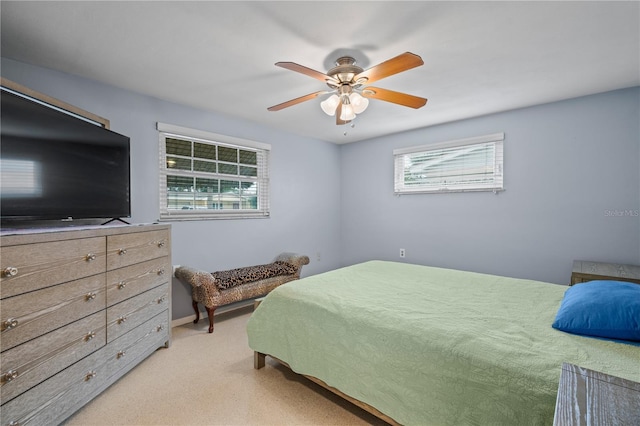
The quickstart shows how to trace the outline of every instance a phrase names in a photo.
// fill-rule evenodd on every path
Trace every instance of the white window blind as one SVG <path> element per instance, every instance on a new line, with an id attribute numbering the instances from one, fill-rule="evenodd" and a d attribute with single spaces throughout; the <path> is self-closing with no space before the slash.
<path id="1" fill-rule="evenodd" d="M 428 145 L 398 149 L 394 150 L 394 190 L 396 194 L 427 193 L 478 191 L 504 191 L 503 180 L 503 151 L 504 133 L 497 133 L 490 135 L 482 136 Z"/>
<path id="2" fill-rule="evenodd" d="M 158 123 L 160 152 L 160 220 L 187 220 L 225 218 L 260 218 L 269 216 L 269 163 L 270 145 L 266 144 L 162 123 Z"/>

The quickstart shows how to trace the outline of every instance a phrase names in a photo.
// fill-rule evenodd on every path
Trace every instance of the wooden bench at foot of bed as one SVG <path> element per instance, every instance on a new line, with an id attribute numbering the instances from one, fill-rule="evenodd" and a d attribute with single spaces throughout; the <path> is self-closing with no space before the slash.
<path id="1" fill-rule="evenodd" d="M 282 253 L 275 258 L 271 264 L 253 266 L 224 271 L 210 272 L 187 266 L 176 267 L 175 276 L 181 281 L 192 286 L 192 304 L 196 317 L 193 324 L 198 323 L 200 316 L 200 312 L 198 308 L 198 303 L 204 304 L 209 320 L 209 327 L 208 332 L 212 333 L 214 329 L 214 312 L 220 306 L 264 296 L 277 287 L 290 281 L 299 279 L 302 267 L 310 262 L 308 256 L 294 253 Z M 274 265 L 278 267 L 273 267 L 274 272 L 267 276 L 263 272 Z M 221 276 L 230 281 L 236 281 L 232 284 L 223 285 Z M 291 266 L 288 268 L 282 268 L 276 264 L 284 264 Z M 279 272 L 281 269 L 289 269 L 283 272 Z"/>

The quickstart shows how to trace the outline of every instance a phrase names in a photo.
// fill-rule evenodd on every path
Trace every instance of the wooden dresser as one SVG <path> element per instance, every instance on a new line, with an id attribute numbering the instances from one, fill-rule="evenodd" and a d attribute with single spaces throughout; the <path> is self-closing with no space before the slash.
<path id="1" fill-rule="evenodd" d="M 0 317 L 1 417 L 2 425 L 59 424 L 155 351 L 170 344 L 171 294 L 170 226 L 153 224 L 33 231 L 3 232 L 0 238 Z"/>

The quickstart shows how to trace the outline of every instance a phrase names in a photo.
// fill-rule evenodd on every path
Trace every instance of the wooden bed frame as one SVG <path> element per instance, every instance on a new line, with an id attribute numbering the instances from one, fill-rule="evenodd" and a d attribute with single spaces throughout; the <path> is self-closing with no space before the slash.
<path id="1" fill-rule="evenodd" d="M 294 373 L 304 377 L 349 402 L 393 426 L 400 426 L 402 425 L 372 406 L 352 397 L 329 385 L 320 379 L 309 375 Z M 266 356 L 268 356 L 292 371 L 291 367 L 285 362 L 271 355 L 254 351 L 254 369 L 260 369 L 266 366 Z M 254 310 L 257 308 L 264 298 L 259 298 L 254 301 Z"/>
<path id="2" fill-rule="evenodd" d="M 352 397 L 329 385 L 320 379 L 313 376 L 295 373 L 306 378 L 366 411 L 371 414 L 393 426 L 400 426 L 401 424 L 378 410 L 372 406 Z M 582 274 L 574 270 L 572 276 L 571 285 L 592 280 L 601 280 L 626 281 L 640 284 L 640 277 L 631 276 L 623 277 L 611 275 Z M 254 351 L 254 369 L 260 369 L 266 366 L 266 356 L 270 357 L 281 364 L 290 369 L 292 368 L 285 362 L 273 356 Z M 263 298 L 254 300 L 254 311 L 261 302 Z M 640 269 L 640 267 L 634 266 L 632 267 Z M 627 265 L 619 265 L 622 266 L 629 266 Z"/>
<path id="3" fill-rule="evenodd" d="M 313 376 L 295 373 L 300 376 L 304 377 L 337 395 L 342 398 L 361 408 L 367 412 L 394 426 L 400 426 L 400 424 L 390 417 L 381 412 L 372 406 L 356 399 L 327 384 L 323 381 Z M 254 368 L 259 369 L 264 368 L 267 354 L 263 354 L 258 352 L 254 352 Z M 285 362 L 273 356 L 268 355 L 273 359 L 291 370 L 291 367 Z"/>

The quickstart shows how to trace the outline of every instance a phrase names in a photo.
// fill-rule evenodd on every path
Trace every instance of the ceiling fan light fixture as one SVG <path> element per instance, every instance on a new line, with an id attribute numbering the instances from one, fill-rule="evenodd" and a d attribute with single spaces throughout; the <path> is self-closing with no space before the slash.
<path id="1" fill-rule="evenodd" d="M 336 125 L 343 125 L 349 123 L 367 109 L 370 99 L 380 100 L 416 109 L 426 105 L 427 99 L 390 90 L 373 87 L 362 87 L 362 86 L 425 64 L 419 55 L 410 52 L 406 52 L 365 70 L 356 65 L 355 59 L 350 56 L 339 57 L 335 66 L 326 73 L 319 72 L 307 67 L 291 62 L 278 62 L 274 65 L 306 75 L 326 83 L 331 90 L 315 92 L 266 108 L 270 111 L 277 111 L 318 97 L 325 94 L 332 93 L 329 97 L 320 103 L 321 108 L 327 115 L 336 117 Z"/>
<path id="2" fill-rule="evenodd" d="M 337 95 L 333 94 L 328 98 L 320 103 L 320 105 L 322 109 L 326 114 L 330 116 L 334 116 L 336 111 L 336 109 L 340 101 L 340 99 Z"/>
<path id="3" fill-rule="evenodd" d="M 345 121 L 350 121 L 354 119 L 355 119 L 356 115 L 353 106 L 349 103 L 344 103 L 343 101 L 342 109 L 340 117 L 340 120 Z"/>
<path id="4" fill-rule="evenodd" d="M 350 103 L 352 106 L 355 114 L 359 114 L 365 111 L 369 104 L 369 99 L 365 98 L 358 93 L 352 92 L 349 96 Z"/>

